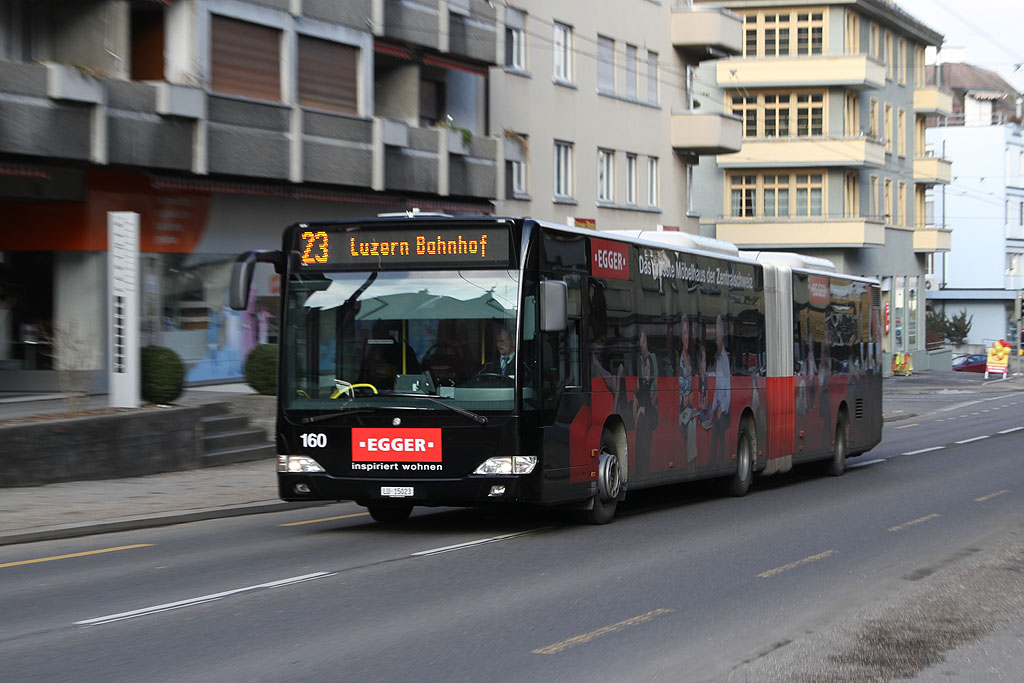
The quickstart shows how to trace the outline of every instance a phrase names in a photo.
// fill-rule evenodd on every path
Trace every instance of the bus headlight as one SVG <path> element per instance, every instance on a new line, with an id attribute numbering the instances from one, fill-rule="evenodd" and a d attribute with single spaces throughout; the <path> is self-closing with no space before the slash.
<path id="1" fill-rule="evenodd" d="M 299 473 L 307 473 L 324 472 L 324 469 L 313 459 L 305 456 L 283 455 L 278 455 L 278 472 Z"/>
<path id="2" fill-rule="evenodd" d="M 538 461 L 537 456 L 504 456 L 502 457 L 495 457 L 487 459 L 474 470 L 474 474 L 483 475 L 517 475 L 530 474 L 534 469 Z"/>

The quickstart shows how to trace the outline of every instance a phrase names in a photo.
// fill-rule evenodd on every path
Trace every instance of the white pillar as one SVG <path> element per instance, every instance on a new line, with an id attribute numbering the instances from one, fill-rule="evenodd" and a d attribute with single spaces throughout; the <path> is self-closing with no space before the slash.
<path id="1" fill-rule="evenodd" d="M 111 407 L 138 407 L 140 403 L 139 294 L 139 214 L 132 212 L 108 212 L 108 340 L 109 400 Z"/>

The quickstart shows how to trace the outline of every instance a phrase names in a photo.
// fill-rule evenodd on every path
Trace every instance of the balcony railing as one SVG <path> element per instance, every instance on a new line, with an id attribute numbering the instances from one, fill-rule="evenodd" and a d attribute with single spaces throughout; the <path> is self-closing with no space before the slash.
<path id="1" fill-rule="evenodd" d="M 672 115 L 670 136 L 672 147 L 682 153 L 700 155 L 722 154 L 741 150 L 742 130 L 742 122 L 740 118 L 731 114 L 686 112 Z"/>
<path id="2" fill-rule="evenodd" d="M 774 249 L 782 248 L 798 250 L 802 249 L 831 247 L 838 248 L 858 248 L 868 246 L 882 246 L 885 242 L 885 227 L 880 221 L 863 218 L 834 218 L 824 217 L 772 219 L 757 218 L 747 219 L 724 217 L 716 221 L 716 236 L 720 239 L 733 243 L 742 248 L 749 249 L 757 248 Z"/>
<path id="3" fill-rule="evenodd" d="M 742 53 L 742 18 L 733 12 L 722 9 L 696 9 L 688 7 L 673 10 L 671 20 L 671 34 L 672 44 L 696 61 L 718 58 Z"/>
<path id="4" fill-rule="evenodd" d="M 885 65 L 864 55 L 845 55 L 841 56 L 810 56 L 763 58 L 734 58 L 719 60 L 716 64 L 717 86 L 725 89 L 748 88 L 838 86 L 856 89 L 881 89 L 885 83 Z"/>
<path id="5" fill-rule="evenodd" d="M 738 153 L 718 155 L 717 162 L 720 168 L 742 168 L 771 167 L 790 168 L 811 167 L 880 168 L 884 165 L 885 155 L 884 143 L 867 137 L 843 138 L 785 138 L 745 139 Z"/>

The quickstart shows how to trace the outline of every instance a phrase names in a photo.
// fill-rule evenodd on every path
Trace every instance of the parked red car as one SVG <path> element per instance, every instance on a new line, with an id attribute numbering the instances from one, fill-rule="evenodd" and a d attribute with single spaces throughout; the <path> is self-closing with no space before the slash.
<path id="1" fill-rule="evenodd" d="M 973 354 L 956 357 L 952 360 L 952 370 L 958 371 L 984 373 L 986 368 L 987 360 L 987 355 L 981 354 Z"/>

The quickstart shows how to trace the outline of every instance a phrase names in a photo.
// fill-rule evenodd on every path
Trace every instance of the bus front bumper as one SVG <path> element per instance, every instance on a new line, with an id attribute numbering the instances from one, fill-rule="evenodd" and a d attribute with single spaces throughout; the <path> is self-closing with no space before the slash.
<path id="1" fill-rule="evenodd" d="M 384 500 L 405 502 L 423 506 L 470 506 L 497 503 L 531 502 L 534 497 L 530 495 L 525 476 L 476 476 L 457 479 L 379 479 L 367 480 L 349 477 L 336 477 L 320 473 L 286 473 L 278 472 L 279 497 L 284 501 L 351 500 L 363 504 Z"/>

